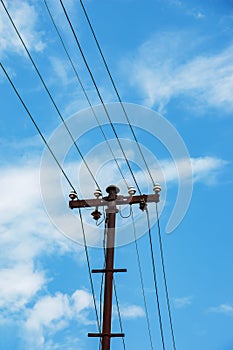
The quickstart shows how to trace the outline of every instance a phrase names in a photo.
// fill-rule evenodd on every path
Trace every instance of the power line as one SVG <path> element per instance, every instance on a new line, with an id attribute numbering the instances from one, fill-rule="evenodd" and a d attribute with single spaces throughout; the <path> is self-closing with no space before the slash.
<path id="1" fill-rule="evenodd" d="M 158 309 L 159 322 L 161 338 L 162 342 L 163 350 L 165 350 L 165 347 L 164 334 L 162 321 L 160 304 L 159 300 L 158 289 L 156 272 L 154 255 L 153 250 L 152 239 L 151 232 L 149 215 L 148 208 L 145 208 L 146 215 L 147 219 L 148 229 L 149 238 L 150 248 L 152 263 L 153 276 L 155 289 L 156 296 L 156 300 Z"/>
<path id="2" fill-rule="evenodd" d="M 141 194 L 141 191 L 139 187 L 132 169 L 128 159 L 127 158 L 118 136 L 115 128 L 113 124 L 110 116 L 105 104 L 101 95 L 98 87 L 90 68 L 83 51 L 80 43 L 74 29 L 68 14 L 66 10 L 62 0 L 59 0 L 63 9 L 64 13 L 74 37 L 82 57 L 86 67 L 88 71 L 99 98 L 106 114 L 118 143 L 123 155 L 131 174 L 139 193 Z"/>
<path id="3" fill-rule="evenodd" d="M 151 331 L 149 316 L 146 299 L 144 284 L 140 257 L 138 245 L 137 241 L 136 230 L 135 222 L 133 213 L 133 209 L 131 212 L 132 224 L 133 225 L 134 241 L 136 250 L 137 260 L 139 272 L 141 286 L 143 297 L 144 305 L 146 316 L 147 326 L 150 342 L 150 344 L 151 350 L 153 350 L 153 345 Z"/>
<path id="4" fill-rule="evenodd" d="M 118 316 L 120 329 L 120 332 L 123 333 L 123 326 L 121 314 L 119 304 L 117 293 L 115 281 L 115 278 L 113 281 L 114 292 L 116 301 L 116 303 Z M 122 337 L 123 346 L 124 350 L 126 350 L 126 347 L 124 337 Z"/>
<path id="5" fill-rule="evenodd" d="M 95 294 L 93 281 L 91 271 L 89 255 L 87 245 L 85 232 L 84 227 L 83 220 L 81 212 L 81 210 L 79 207 L 79 214 L 81 223 L 83 238 L 84 245 L 86 258 L 88 267 L 89 278 L 91 287 L 91 289 L 93 300 L 97 323 L 98 331 L 101 332 L 100 320 L 99 319 L 97 308 L 96 299 Z"/>
<path id="6" fill-rule="evenodd" d="M 44 3 L 50 18 L 52 22 L 56 32 L 59 38 L 63 48 L 71 65 L 77 80 L 78 80 L 80 86 L 89 105 L 91 109 L 99 128 L 100 128 L 101 132 L 108 147 L 111 153 L 120 173 L 124 181 L 127 188 L 129 187 L 129 186 L 124 175 L 116 158 L 113 152 L 109 142 L 107 138 L 103 128 L 99 121 L 99 120 L 88 95 L 75 66 L 71 57 L 68 51 L 64 41 L 58 28 L 56 24 L 53 16 L 50 10 L 46 0 L 44 0 Z"/>
<path id="7" fill-rule="evenodd" d="M 156 202 L 156 213 L 157 223 L 159 242 L 160 252 L 161 258 L 163 275 L 165 287 L 166 300 L 168 309 L 169 320 L 172 337 L 173 347 L 174 350 L 176 350 L 176 345 L 174 332 L 172 318 L 170 302 L 168 288 L 166 275 L 165 264 L 164 256 L 163 251 L 163 247 L 161 233 L 159 217 L 158 210 L 158 206 Z"/>
<path id="8" fill-rule="evenodd" d="M 79 148 L 76 142 L 63 117 L 48 88 L 40 72 L 31 55 L 27 47 L 18 30 L 12 18 L 3 1 L 4 0 L 0 0 L 6 13 L 11 23 L 27 54 L 36 71 L 38 76 L 44 87 L 50 99 L 67 131 L 72 140 L 74 145 L 77 150 L 89 173 L 96 185 L 98 189 L 99 188 L 100 188 L 93 174 Z"/>
<path id="9" fill-rule="evenodd" d="M 128 123 L 133 136 L 138 148 L 140 154 L 146 167 L 148 173 L 151 179 L 153 185 L 155 185 L 152 175 L 146 160 L 144 156 L 140 145 L 127 113 L 115 83 L 112 75 L 110 71 L 109 67 L 103 54 L 103 52 L 100 45 L 94 30 L 87 12 L 82 0 L 80 0 L 81 6 L 83 10 L 85 16 L 88 23 L 93 36 L 100 54 L 108 74 L 113 87 L 116 94 L 119 102 L 121 106 L 126 119 Z"/>
<path id="10" fill-rule="evenodd" d="M 113 286 L 115 297 L 117 309 L 118 317 L 119 321 L 120 331 L 123 335 L 123 326 L 121 314 L 119 304 L 116 287 L 114 276 L 113 277 Z M 104 269 L 106 269 L 106 244 L 107 226 L 107 218 L 105 221 L 104 238 L 103 242 L 104 254 Z M 103 281 L 103 275 L 105 274 L 102 274 L 101 287 L 101 292 L 100 296 L 101 304 L 102 306 L 102 299 Z M 122 337 L 122 341 L 124 350 L 126 350 L 126 346 L 125 342 L 124 337 Z M 100 311 L 102 308 L 103 307 L 100 307 Z"/>
<path id="11" fill-rule="evenodd" d="M 105 216 L 104 229 L 103 247 L 104 258 L 103 269 L 104 271 L 106 268 L 106 246 L 107 228 L 107 219 Z M 102 273 L 101 277 L 100 294 L 100 322 L 102 327 L 102 313 L 103 301 L 102 303 L 103 295 L 103 291 L 104 277 L 104 273 Z M 99 349 L 100 349 L 101 343 L 100 341 L 99 345 Z"/>
<path id="12" fill-rule="evenodd" d="M 30 112 L 22 98 L 19 93 L 14 84 L 1 62 L 0 65 L 4 73 L 12 87 L 14 91 L 21 103 L 28 115 L 35 127 L 41 138 L 48 149 L 53 158 L 64 176 L 71 188 L 76 192 L 76 191 L 70 180 L 59 162 L 56 157 L 42 133 L 38 125 Z"/>

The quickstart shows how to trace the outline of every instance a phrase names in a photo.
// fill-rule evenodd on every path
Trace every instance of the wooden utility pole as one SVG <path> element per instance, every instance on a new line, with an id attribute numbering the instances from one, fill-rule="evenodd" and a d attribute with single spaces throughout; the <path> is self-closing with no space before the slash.
<path id="1" fill-rule="evenodd" d="M 144 210 L 148 202 L 159 202 L 159 193 L 161 189 L 159 185 L 155 185 L 154 190 L 155 194 L 147 195 L 140 195 L 134 196 L 135 192 L 134 188 L 130 187 L 128 192 L 129 196 L 117 195 L 120 191 L 118 187 L 111 185 L 106 188 L 108 196 L 101 198 L 101 191 L 97 190 L 94 195 L 98 198 L 93 199 L 79 200 L 76 193 L 73 190 L 70 195 L 71 200 L 69 203 L 70 209 L 78 208 L 95 207 L 95 211 L 91 214 L 95 220 L 99 219 L 101 214 L 98 210 L 98 207 L 107 207 L 106 212 L 106 218 L 108 227 L 107 236 L 105 262 L 105 269 L 92 270 L 92 273 L 105 273 L 104 292 L 104 299 L 103 316 L 102 333 L 89 333 L 88 337 L 98 337 L 102 338 L 102 350 L 110 350 L 111 337 L 122 337 L 125 335 L 121 333 L 111 333 L 112 317 L 112 306 L 113 284 L 113 274 L 116 272 L 126 272 L 126 269 L 114 269 L 114 259 L 115 237 L 115 229 L 116 213 L 118 213 L 117 206 L 128 204 L 130 205 L 135 204 L 139 204 L 140 209 Z"/>

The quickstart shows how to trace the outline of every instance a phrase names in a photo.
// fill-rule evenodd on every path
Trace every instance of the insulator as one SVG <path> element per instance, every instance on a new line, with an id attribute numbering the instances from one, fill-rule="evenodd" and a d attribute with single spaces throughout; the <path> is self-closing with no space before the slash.
<path id="1" fill-rule="evenodd" d="M 91 215 L 92 215 L 94 220 L 98 221 L 100 218 L 102 214 L 96 209 L 96 210 L 91 213 Z"/>
<path id="2" fill-rule="evenodd" d="M 94 195 L 97 199 L 98 198 L 102 196 L 102 191 L 100 189 L 96 189 L 95 193 L 94 191 Z"/>
<path id="3" fill-rule="evenodd" d="M 72 190 L 69 195 L 69 198 L 72 200 L 74 200 L 78 198 L 77 194 L 75 190 Z"/>
<path id="4" fill-rule="evenodd" d="M 161 192 L 161 187 L 159 183 L 156 183 L 153 189 L 154 192 L 157 193 Z"/>
<path id="5" fill-rule="evenodd" d="M 136 192 L 135 188 L 132 186 L 131 185 L 128 189 L 128 194 L 131 196 L 133 196 Z"/>

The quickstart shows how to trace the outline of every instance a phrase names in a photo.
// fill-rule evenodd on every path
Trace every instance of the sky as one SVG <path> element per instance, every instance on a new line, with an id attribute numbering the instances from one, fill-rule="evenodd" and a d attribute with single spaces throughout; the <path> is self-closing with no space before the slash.
<path id="1" fill-rule="evenodd" d="M 159 209 L 164 258 L 176 346 L 177 350 L 233 350 L 233 342 L 232 216 L 231 207 L 232 198 L 233 62 L 233 1 L 229 0 L 97 0 L 83 0 L 84 4 L 106 60 L 155 182 L 160 181 L 162 188 Z M 96 349 L 99 345 L 97 338 L 87 338 L 87 332 L 98 332 L 79 215 L 68 208 L 70 186 L 53 160 L 4 73 L 0 67 L 0 97 L 1 105 L 0 132 L 1 253 L 0 288 L 0 349 L 39 350 L 75 350 Z M 5 4 L 56 104 L 103 193 L 108 185 L 117 184 L 123 195 L 127 195 L 127 184 L 135 185 L 118 143 L 110 125 L 58 0 L 48 0 L 47 4 L 101 124 L 113 154 L 104 139 L 48 14 L 44 1 L 32 0 L 4 0 Z M 79 198 L 93 198 L 96 186 L 38 76 L 0 1 L 0 60 L 41 131 L 77 191 Z M 117 215 L 115 267 L 127 268 L 127 272 L 114 276 L 125 338 L 125 349 L 151 349 L 139 272 L 130 208 L 126 204 Z M 79 0 L 64 0 L 65 6 L 101 95 L 106 105 L 142 193 L 153 193 L 153 186 L 127 123 L 81 7 Z M 162 349 L 152 270 L 146 215 L 135 205 L 133 211 L 153 344 L 154 349 Z M 155 204 L 149 204 L 149 213 L 166 350 L 173 349 L 165 293 L 156 219 Z M 91 268 L 103 268 L 103 255 L 104 221 L 94 224 L 90 208 L 82 210 Z M 93 279 L 98 311 L 100 307 L 101 275 L 94 274 Z M 114 296 L 112 332 L 120 332 L 116 301 Z M 124 349 L 121 338 L 112 338 L 111 349 Z M 127 180 L 121 178 L 117 164 Z"/>

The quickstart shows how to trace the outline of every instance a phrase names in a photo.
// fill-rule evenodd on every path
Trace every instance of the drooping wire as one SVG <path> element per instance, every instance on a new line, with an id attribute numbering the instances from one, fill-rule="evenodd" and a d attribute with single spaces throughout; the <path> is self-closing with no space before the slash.
<path id="1" fill-rule="evenodd" d="M 115 128 L 113 124 L 107 108 L 104 102 L 101 94 L 93 75 L 85 56 L 75 31 L 68 14 L 62 0 L 59 0 L 63 9 L 64 13 L 69 25 L 74 37 L 84 62 L 92 81 L 97 93 L 102 105 L 108 119 L 111 127 L 115 136 L 122 153 L 126 162 L 132 177 L 139 193 L 142 194 L 132 169 L 131 166 L 120 141 L 117 133 Z"/>
<path id="2" fill-rule="evenodd" d="M 100 188 L 93 174 L 86 161 L 71 132 L 60 111 L 45 82 L 38 68 L 29 51 L 25 43 L 16 26 L 10 14 L 5 5 L 3 0 L 0 0 L 5 11 L 14 29 L 24 48 L 35 70 L 49 97 L 58 114 L 68 133 L 73 142 L 73 143 L 81 158 L 85 165 L 97 188 Z"/>
<path id="3" fill-rule="evenodd" d="M 140 145 L 127 113 L 119 93 L 108 65 L 105 58 L 102 50 L 96 35 L 85 7 L 82 0 L 80 0 L 81 6 L 83 10 L 84 14 L 89 26 L 95 41 L 103 62 L 108 74 L 113 87 L 126 119 L 129 125 L 132 134 L 138 148 L 140 154 L 146 167 L 148 173 L 151 179 L 153 185 L 155 185 L 155 183 L 150 170 L 147 162 L 143 153 Z"/>
<path id="4" fill-rule="evenodd" d="M 107 138 L 103 128 L 95 111 L 88 95 L 84 86 L 71 57 L 68 51 L 64 41 L 58 28 L 56 24 L 53 16 L 50 10 L 46 0 L 44 0 L 44 3 L 52 23 L 59 38 L 63 48 L 71 65 L 71 66 L 85 97 L 90 107 L 94 117 L 100 129 L 106 143 L 111 153 L 120 173 L 124 181 L 127 188 L 129 187 L 129 186 L 124 175 L 116 158 L 113 151 L 111 146 Z"/>
<path id="5" fill-rule="evenodd" d="M 56 163 L 62 172 L 67 181 L 73 190 L 75 191 L 75 189 L 65 172 L 54 154 L 52 150 L 48 144 L 41 131 L 27 107 L 23 100 L 19 94 L 16 88 L 2 64 L 1 62 L 0 65 L 3 71 L 10 83 L 13 89 L 23 106 L 35 127 L 40 136 L 51 154 Z M 91 274 L 90 262 L 88 252 L 83 222 L 81 211 L 79 208 L 79 212 L 82 230 L 84 243 L 86 257 L 87 261 L 90 280 L 91 288 L 96 316 L 97 324 L 100 333 L 100 326 L 97 309 L 96 301 L 95 296 L 94 287 Z"/>
<path id="6" fill-rule="evenodd" d="M 148 229 L 150 248 L 152 264 L 153 275 L 156 298 L 156 301 L 158 310 L 158 314 L 160 330 L 161 337 L 163 350 L 165 350 L 164 332 L 163 327 L 161 312 L 159 297 L 158 290 L 157 277 L 156 272 L 154 255 L 153 251 L 152 238 L 151 231 L 149 214 L 147 206 L 145 209 L 147 220 Z"/>
<path id="7" fill-rule="evenodd" d="M 105 217 L 104 231 L 103 246 L 104 258 L 103 269 L 107 268 L 106 267 L 106 251 L 105 253 L 106 248 L 106 244 L 107 228 L 107 218 Z M 103 291 L 104 275 L 104 273 L 102 273 L 101 277 L 100 294 L 100 322 L 102 325 L 102 305 Z"/>
<path id="8" fill-rule="evenodd" d="M 100 322 L 98 314 L 97 305 L 96 300 L 94 286 L 91 271 L 89 255 L 87 245 L 86 238 L 83 221 L 81 210 L 79 207 L 79 215 L 81 223 L 83 239 L 85 252 L 88 268 L 89 277 L 91 288 L 91 290 L 93 301 L 96 317 L 97 325 L 99 333 L 101 333 L 101 329 Z"/>
<path id="9" fill-rule="evenodd" d="M 121 209 L 119 207 L 119 213 L 122 218 L 125 219 L 129 218 L 132 214 L 132 207 L 130 204 L 130 210 L 128 215 L 124 216 L 122 213 Z"/>
<path id="10" fill-rule="evenodd" d="M 117 293 L 115 280 L 113 276 L 113 285 L 115 297 L 117 309 L 118 318 L 119 320 L 120 332 L 123 333 L 123 326 L 121 314 L 120 309 L 118 297 Z M 122 341 L 124 350 L 126 350 L 126 346 L 124 337 L 122 337 Z"/>
<path id="11" fill-rule="evenodd" d="M 163 247 L 161 233 L 159 217 L 158 208 L 158 203 L 156 203 L 156 213 L 157 225 L 159 241 L 160 252 L 161 258 L 163 275 L 165 288 L 166 299 L 168 310 L 169 320 L 172 338 L 173 345 L 173 349 L 176 350 L 176 346 L 175 337 L 172 319 L 171 308 L 169 295 L 167 281 L 165 266 L 165 263 L 163 251 Z"/>
<path id="12" fill-rule="evenodd" d="M 113 288 L 116 302 L 118 318 L 119 322 L 120 329 L 121 333 L 125 333 L 123 331 L 123 325 L 122 320 L 117 293 L 114 276 L 113 277 Z M 105 221 L 104 236 L 103 243 L 104 261 L 104 269 L 106 269 L 106 248 L 107 230 L 107 217 Z M 102 300 L 103 288 L 104 274 L 103 272 L 102 276 L 100 292 L 100 309 L 102 312 Z M 122 341 L 124 350 L 126 350 L 126 346 L 124 337 L 122 337 Z"/>
<path id="13" fill-rule="evenodd" d="M 76 192 L 75 188 L 72 184 L 70 180 L 59 162 L 56 157 L 54 153 L 43 135 L 38 125 L 30 112 L 22 98 L 19 93 L 14 84 L 1 62 L 0 65 L 4 73 L 12 87 L 14 91 L 21 103 L 28 115 L 30 119 L 34 125 L 41 138 L 48 149 L 54 160 L 58 166 L 68 183 L 72 189 L 73 190 Z"/>
<path id="14" fill-rule="evenodd" d="M 132 224 L 133 228 L 134 240 L 136 250 L 137 260 L 139 272 L 141 286 L 144 304 L 145 313 L 146 313 L 147 328 L 149 336 L 151 350 L 153 350 L 153 345 L 151 331 L 149 316 L 146 299 L 145 290 L 144 286 L 143 275 L 142 271 L 141 262 L 138 245 L 137 240 L 136 231 L 136 227 L 134 218 L 133 209 L 131 212 Z"/>

